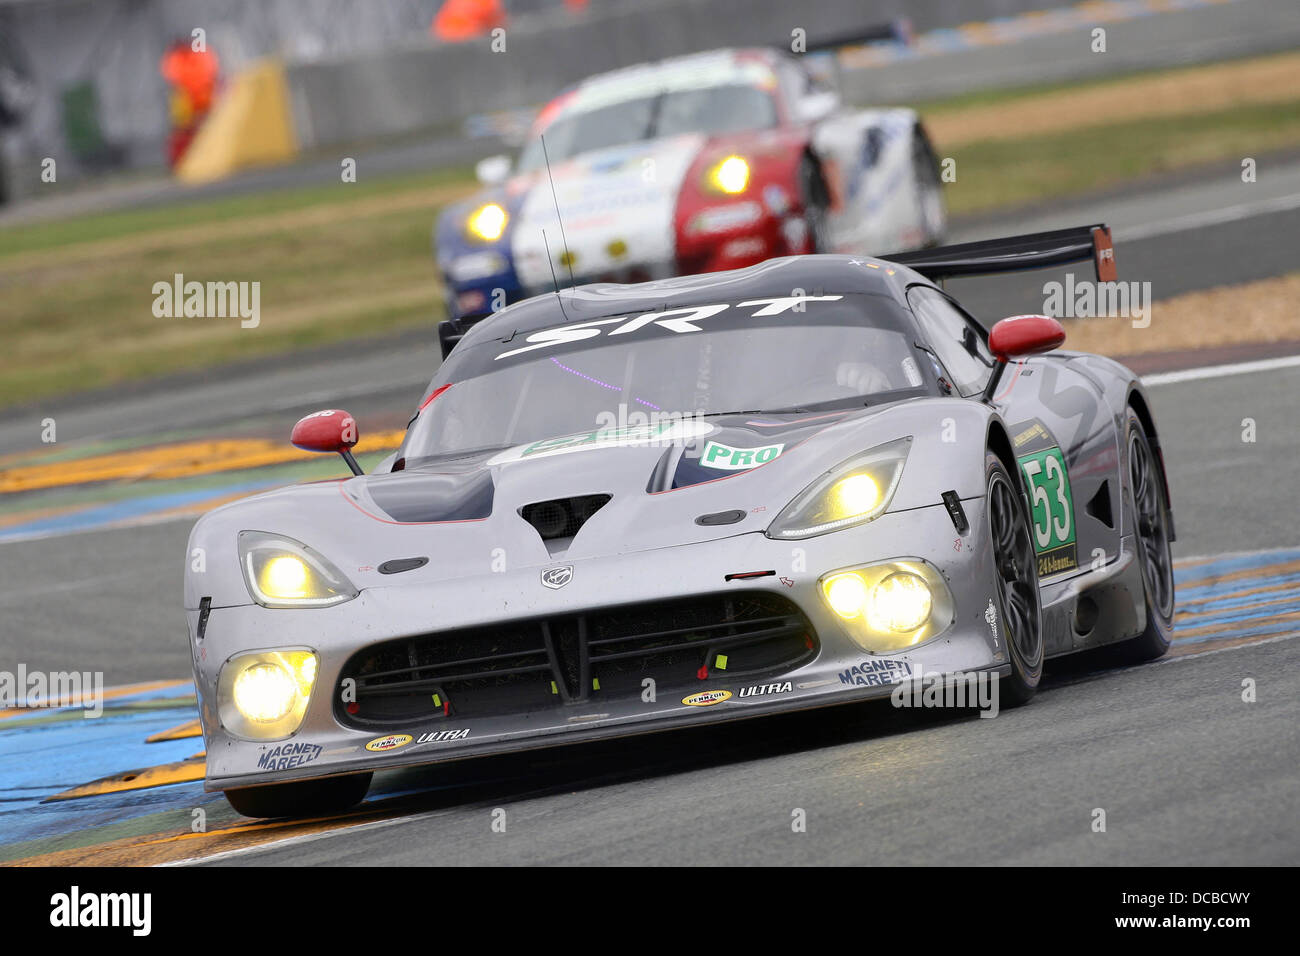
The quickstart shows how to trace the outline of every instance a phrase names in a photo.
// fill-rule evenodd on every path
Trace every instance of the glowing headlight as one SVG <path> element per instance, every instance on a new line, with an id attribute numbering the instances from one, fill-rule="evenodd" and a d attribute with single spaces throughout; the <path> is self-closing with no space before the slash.
<path id="1" fill-rule="evenodd" d="M 823 582 L 823 587 L 826 598 L 832 609 L 841 617 L 847 620 L 855 619 L 861 615 L 867 601 L 867 590 L 864 580 L 856 573 L 849 572 L 832 576 Z"/>
<path id="2" fill-rule="evenodd" d="M 234 704 L 244 717 L 258 723 L 271 723 L 285 717 L 292 708 L 297 692 L 292 676 L 281 666 L 270 662 L 243 669 L 235 680 L 232 692 Z"/>
<path id="3" fill-rule="evenodd" d="M 712 184 L 721 191 L 728 194 L 738 194 L 744 192 L 748 184 L 750 173 L 750 167 L 746 160 L 739 156 L 732 155 L 724 159 L 711 170 L 709 177 Z"/>
<path id="4" fill-rule="evenodd" d="M 831 572 L 821 579 L 820 585 L 825 602 L 844 623 L 844 629 L 860 646 L 872 653 L 890 653 L 909 648 L 939 636 L 947 630 L 954 620 L 954 607 L 951 593 L 938 570 L 920 559 L 900 558 L 874 564 Z"/>
<path id="5" fill-rule="evenodd" d="M 901 633 L 914 631 L 924 625 L 929 618 L 932 607 L 932 598 L 930 588 L 922 578 L 909 572 L 896 572 L 881 580 L 872 590 L 868 610 L 868 620 L 877 630 Z"/>
<path id="6" fill-rule="evenodd" d="M 318 553 L 292 538 L 263 532 L 245 531 L 239 534 L 240 560 L 251 597 L 264 607 L 324 607 L 344 602 L 356 597 L 358 592 L 337 567 Z"/>
<path id="7" fill-rule="evenodd" d="M 495 241 L 503 235 L 508 219 L 508 215 L 502 206 L 496 203 L 487 203 L 476 210 L 471 214 L 467 222 L 468 229 L 474 235 L 486 241 Z"/>
<path id="8" fill-rule="evenodd" d="M 831 488 L 832 508 L 834 513 L 847 517 L 869 513 L 876 508 L 880 501 L 881 495 L 879 485 L 870 473 L 855 473 L 836 482 Z"/>
<path id="9" fill-rule="evenodd" d="M 281 599 L 305 598 L 310 580 L 310 572 L 305 562 L 293 555 L 281 555 L 272 558 L 264 564 L 260 577 L 260 585 L 263 592 L 274 598 Z"/>
<path id="10" fill-rule="evenodd" d="M 910 437 L 882 445 L 840 463 L 822 475 L 791 501 L 780 513 L 766 532 L 769 537 L 779 539 L 805 538 L 865 523 L 884 512 L 895 492 L 911 443 Z"/>
<path id="11" fill-rule="evenodd" d="M 314 686 L 318 663 L 314 652 L 307 649 L 283 649 L 244 654 L 232 658 L 223 666 L 218 682 L 218 704 L 222 725 L 235 735 L 249 739 L 268 740 L 284 738 L 295 732 L 301 724 Z"/>

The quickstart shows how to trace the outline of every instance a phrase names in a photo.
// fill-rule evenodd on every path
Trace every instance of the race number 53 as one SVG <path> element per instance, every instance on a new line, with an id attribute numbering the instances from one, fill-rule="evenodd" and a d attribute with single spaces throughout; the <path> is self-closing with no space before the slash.
<path id="1" fill-rule="evenodd" d="M 1071 492 L 1062 451 L 1058 446 L 1020 458 L 1030 499 L 1036 549 L 1039 553 L 1048 552 L 1072 544 L 1075 538 Z"/>

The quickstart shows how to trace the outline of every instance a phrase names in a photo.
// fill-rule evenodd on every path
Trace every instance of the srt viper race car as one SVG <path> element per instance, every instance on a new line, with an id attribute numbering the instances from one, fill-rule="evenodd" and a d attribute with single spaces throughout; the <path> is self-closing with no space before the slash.
<path id="1" fill-rule="evenodd" d="M 762 49 L 699 54 L 625 69 L 591 78 L 559 96 L 541 111 L 512 177 L 505 156 L 479 163 L 480 176 L 491 188 L 444 211 L 435 227 L 435 245 L 452 319 L 470 320 L 552 287 L 553 275 L 568 283 L 597 280 L 632 281 L 738 268 L 789 253 L 906 250 L 938 242 L 946 224 L 936 161 L 916 113 L 906 109 L 845 110 L 834 92 L 821 86 L 796 57 Z M 442 329 L 459 335 L 466 322 Z"/>
<path id="2" fill-rule="evenodd" d="M 1022 703 L 1035 692 L 1046 659 L 1111 644 L 1117 657 L 1148 660 L 1168 648 L 1173 610 L 1172 520 L 1157 432 L 1140 380 L 1117 362 L 1062 350 L 1062 326 L 1046 316 L 1012 316 L 986 331 L 935 283 L 945 277 L 1094 259 L 1101 278 L 1115 273 L 1107 229 L 1091 227 L 871 259 L 832 254 L 780 258 L 739 270 L 628 285 L 594 284 L 531 298 L 474 325 L 436 372 L 397 451 L 365 476 L 351 454 L 357 425 L 345 411 L 326 410 L 300 420 L 291 437 L 297 447 L 342 453 L 354 476 L 288 487 L 229 504 L 202 517 L 192 532 L 184 598 L 206 745 L 207 781 L 244 815 L 268 816 L 324 810 L 361 800 L 374 770 L 739 719 L 879 697 L 924 674 L 983 674 L 1000 680 L 1002 702 Z"/>

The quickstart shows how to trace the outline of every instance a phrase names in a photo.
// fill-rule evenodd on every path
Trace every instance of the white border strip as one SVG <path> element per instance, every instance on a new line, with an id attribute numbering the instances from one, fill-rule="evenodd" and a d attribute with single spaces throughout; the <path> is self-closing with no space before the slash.
<path id="1" fill-rule="evenodd" d="M 1300 354 L 1275 358 L 1179 370 L 1143 376 L 1141 380 L 1145 386 L 1150 387 L 1238 375 L 1272 371 L 1300 366 Z"/>
<path id="2" fill-rule="evenodd" d="M 1300 208 L 1300 192 L 1270 199 L 1240 204 L 1175 217 L 1126 228 L 1116 228 L 1114 238 L 1116 242 L 1148 239 L 1179 232 L 1187 231 L 1293 209 Z"/>

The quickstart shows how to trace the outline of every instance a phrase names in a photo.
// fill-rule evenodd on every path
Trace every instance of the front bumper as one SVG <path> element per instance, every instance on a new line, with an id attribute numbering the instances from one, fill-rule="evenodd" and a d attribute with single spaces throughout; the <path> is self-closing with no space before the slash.
<path id="1" fill-rule="evenodd" d="M 198 611 L 188 612 L 195 673 L 207 749 L 207 789 L 215 790 L 415 765 L 725 721 L 885 696 L 907 672 L 1007 672 L 1006 646 L 985 620 L 985 610 L 994 594 L 994 572 L 985 542 L 983 499 L 967 500 L 968 534 L 959 537 L 942 505 L 888 514 L 864 526 L 797 542 L 775 541 L 755 532 L 676 548 L 561 560 L 575 568 L 571 582 L 559 591 L 540 587 L 538 566 L 482 575 L 471 592 L 463 580 L 369 588 L 353 601 L 332 608 L 301 610 L 268 609 L 253 605 L 211 609 L 203 640 L 195 641 Z M 374 731 L 344 726 L 336 717 L 333 698 L 345 663 L 359 648 L 396 638 L 473 627 L 508 619 L 568 614 L 580 609 L 618 606 L 662 598 L 724 593 L 728 590 L 771 590 L 797 604 L 817 634 L 817 654 L 779 679 L 791 687 L 778 693 L 741 697 L 741 690 L 757 682 L 714 671 L 695 691 L 730 691 L 731 697 L 709 706 L 685 705 L 682 695 L 592 697 L 530 712 L 468 718 L 447 717 Z M 954 622 L 935 638 L 902 652 L 873 655 L 859 646 L 821 597 L 819 580 L 826 572 L 898 557 L 922 559 L 941 573 L 954 599 Z M 300 729 L 287 740 L 262 743 L 237 738 L 220 725 L 215 690 L 222 665 L 232 656 L 252 650 L 292 646 L 313 647 L 320 659 L 315 691 Z M 276 750 L 286 743 L 308 744 L 309 757 L 283 769 L 266 769 Z M 367 744 L 388 736 L 411 738 L 390 749 L 367 750 Z M 726 582 L 724 575 L 771 569 L 774 576 Z"/>

